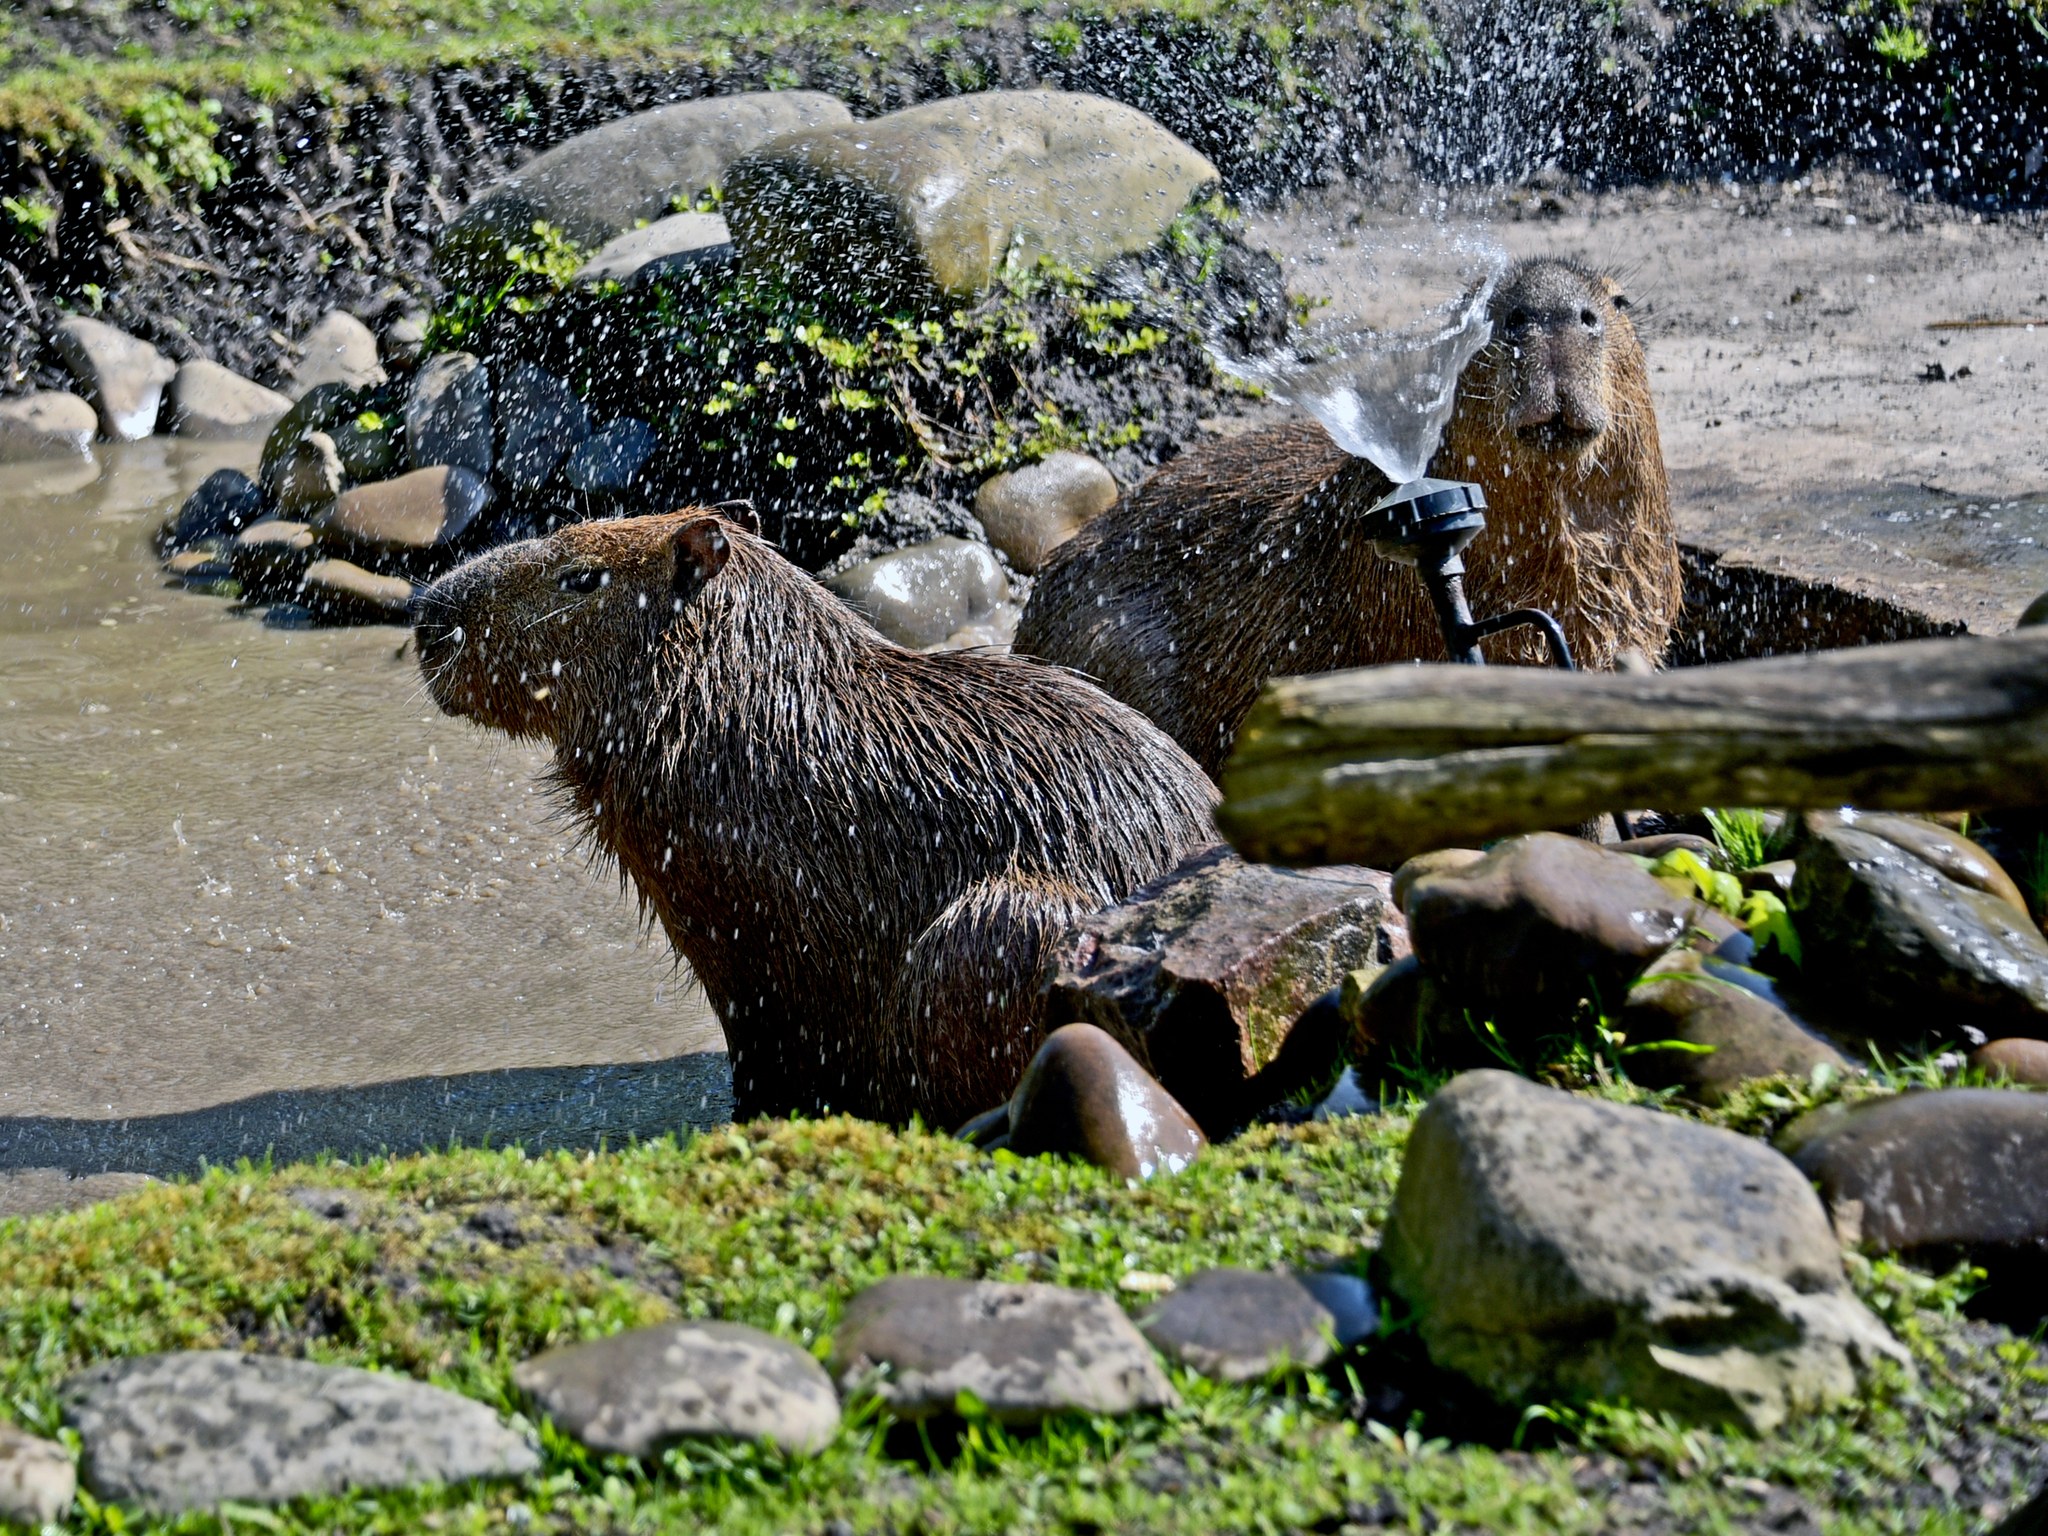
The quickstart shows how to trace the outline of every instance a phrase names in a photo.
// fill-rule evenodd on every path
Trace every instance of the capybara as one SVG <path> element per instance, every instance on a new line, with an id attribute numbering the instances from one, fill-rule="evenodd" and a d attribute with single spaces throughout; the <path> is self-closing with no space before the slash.
<path id="1" fill-rule="evenodd" d="M 1262 683 L 1272 676 L 1447 656 L 1433 609 L 1415 572 L 1388 561 L 1358 535 L 1358 519 L 1392 488 L 1373 463 L 1345 454 L 1314 421 L 1291 421 L 1206 444 L 1171 462 L 1059 550 L 1038 580 L 1015 640 L 1015 651 L 1075 669 L 1151 717 L 1212 774 L 1218 771 Z M 1605 670 L 1625 647 L 1659 655 L 1680 606 L 1680 566 L 1644 355 L 1614 280 L 1565 261 L 1541 259 L 1511 268 L 1490 300 L 1491 339 L 1464 370 L 1432 475 L 1480 482 L 1488 499 L 1487 526 L 1466 552 L 1468 596 L 1478 617 L 1527 606 L 1547 609 L 1560 620 L 1579 666 Z M 1537 635 L 1525 629 L 1485 643 L 1489 661 L 1539 661 L 1547 656 Z"/>
<path id="2" fill-rule="evenodd" d="M 1073 676 L 1010 657 L 965 652 L 925 655 L 898 648 L 739 522 L 703 510 L 581 524 L 477 556 L 422 594 L 415 637 L 428 690 L 441 709 L 555 748 L 554 777 L 599 854 L 616 862 L 701 983 L 725 1027 L 740 1115 L 835 1111 L 950 1125 L 1006 1097 L 1044 1034 L 1037 985 L 1043 950 L 1071 920 L 1114 903 L 1213 840 L 1214 789 L 1201 770 L 1141 715 Z"/>

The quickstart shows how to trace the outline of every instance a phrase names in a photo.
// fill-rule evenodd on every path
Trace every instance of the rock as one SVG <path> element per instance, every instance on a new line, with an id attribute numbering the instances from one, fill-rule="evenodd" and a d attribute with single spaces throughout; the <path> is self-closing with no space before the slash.
<path id="1" fill-rule="evenodd" d="M 1417 880 L 1430 873 L 1462 869 L 1483 859 L 1486 855 L 1480 850 L 1461 848 L 1448 848 L 1415 855 L 1407 859 L 1392 874 L 1390 894 L 1395 905 L 1405 910 L 1407 896 Z"/>
<path id="2" fill-rule="evenodd" d="M 199 439 L 246 440 L 263 438 L 289 411 L 294 401 L 207 359 L 195 359 L 180 366 L 169 387 L 169 430 L 176 435 Z"/>
<path id="3" fill-rule="evenodd" d="M 493 467 L 492 383 L 489 369 L 474 355 L 459 352 L 443 354 L 428 361 L 415 376 L 404 412 L 407 463 L 417 470 L 444 465 L 460 467 L 488 479 Z"/>
<path id="4" fill-rule="evenodd" d="M 1581 1099 L 1496 1070 L 1457 1077 L 1430 1100 L 1411 1135 L 1382 1250 L 1390 1286 L 1413 1310 L 1432 1361 L 1465 1376 L 1502 1403 L 1625 1398 L 1639 1407 L 1701 1421 L 1735 1420 L 1762 1434 L 1791 1416 L 1849 1396 L 1877 1357 L 1908 1357 L 1849 1290 L 1827 1215 L 1800 1171 L 1771 1149 L 1741 1136 L 1648 1110 Z"/>
<path id="5" fill-rule="evenodd" d="M 82 1436 L 84 1481 L 97 1497 L 166 1515 L 228 1502 L 277 1503 L 308 1495 L 525 1476 L 541 1465 L 533 1447 L 482 1403 L 403 1377 L 294 1359 L 219 1351 L 193 1351 L 106 1361 L 69 1378 L 58 1391 L 66 1419 Z"/>
<path id="6" fill-rule="evenodd" d="M 164 548 L 177 551 L 208 537 L 233 536 L 265 515 L 264 497 L 255 482 L 239 470 L 224 467 L 211 473 L 185 502 L 159 539 Z"/>
<path id="7" fill-rule="evenodd" d="M 2048 592 L 2043 592 L 2029 603 L 2017 621 L 2015 627 L 2020 628 L 2034 627 L 2048 623 Z"/>
<path id="8" fill-rule="evenodd" d="M 376 337 L 362 321 L 342 310 L 331 310 L 318 321 L 299 341 L 300 360 L 293 371 L 292 398 L 301 399 L 314 388 L 329 383 L 359 389 L 384 383 L 388 376 L 379 359 Z"/>
<path id="9" fill-rule="evenodd" d="M 140 1172 L 112 1172 L 77 1174 L 62 1167 L 29 1167 L 0 1170 L 0 1220 L 20 1216 L 80 1208 L 119 1198 L 158 1184 L 159 1180 Z M 9 1518 L 5 1512 L 6 1473 L 0 1469 L 0 1525 Z M 0 1467 L 4 1467 L 4 1452 L 0 1452 Z"/>
<path id="10" fill-rule="evenodd" d="M 1008 1106 L 1008 1149 L 1020 1155 L 1060 1154 L 1073 1155 L 1126 1179 L 1144 1180 L 1158 1173 L 1177 1173 L 1194 1161 L 1207 1141 L 1185 1110 L 1108 1034 L 1092 1025 L 1074 1024 L 1055 1029 L 1027 1066 Z"/>
<path id="11" fill-rule="evenodd" d="M 2022 918 L 2032 919 L 2024 895 L 2006 871 L 1985 849 L 1960 833 L 1931 821 L 1905 816 L 1845 810 L 1827 818 L 1877 836 L 1910 853 L 1954 882 L 2008 902 Z"/>
<path id="12" fill-rule="evenodd" d="M 1087 918 L 1055 945 L 1048 972 L 1048 1016 L 1093 1022 L 1118 1040 L 1212 1138 L 1328 1073 L 1341 1039 L 1306 1055 L 1284 1050 L 1296 1021 L 1349 971 L 1388 964 L 1406 951 L 1406 933 L 1387 899 L 1387 876 L 1363 869 L 1288 870 L 1246 863 L 1216 847 L 1194 856 L 1117 907 Z"/>
<path id="13" fill-rule="evenodd" d="M 1113 476 L 1096 459 L 1060 449 L 1036 463 L 994 476 L 978 489 L 973 509 L 992 543 L 1023 573 L 1036 573 L 1053 551 L 1117 502 L 1119 491 Z"/>
<path id="14" fill-rule="evenodd" d="M 1184 1281 L 1143 1320 L 1140 1331 L 1166 1356 L 1202 1375 L 1229 1383 L 1259 1380 L 1285 1368 L 1313 1369 L 1329 1357 L 1336 1323 L 1332 1313 L 1292 1274 L 1220 1267 L 1195 1274 Z"/>
<path id="15" fill-rule="evenodd" d="M 265 441 L 257 479 L 273 496 L 284 465 L 300 453 L 300 445 L 317 433 L 325 434 L 338 464 L 342 487 L 388 477 L 397 470 L 400 453 L 399 435 L 379 407 L 390 402 L 378 392 L 351 388 L 340 384 L 323 384 L 305 394 L 273 429 Z"/>
<path id="16" fill-rule="evenodd" d="M 957 629 L 942 641 L 923 649 L 932 653 L 969 649 L 983 649 L 1008 653 L 1021 620 L 1022 608 L 1017 602 L 1007 600 L 999 603 L 984 616 Z"/>
<path id="17" fill-rule="evenodd" d="M 1620 841 L 1609 845 L 1614 851 L 1655 862 L 1670 853 L 1680 851 L 1692 853 L 1712 870 L 1733 871 L 1733 862 L 1714 840 L 1694 834 L 1682 833 L 1660 833 Z"/>
<path id="18" fill-rule="evenodd" d="M 500 371 L 495 394 L 498 478 L 515 489 L 539 489 L 553 476 L 565 457 L 591 435 L 588 409 L 563 380 L 530 363 L 520 362 Z"/>
<path id="19" fill-rule="evenodd" d="M 324 535 L 379 549 L 421 549 L 446 547 L 457 539 L 491 499 L 490 487 L 477 476 L 461 468 L 445 466 L 418 470 L 396 478 L 346 491 L 312 521 L 314 528 Z"/>
<path id="20" fill-rule="evenodd" d="M 277 511 L 288 518 L 315 515 L 330 505 L 340 494 L 347 477 L 334 439 L 325 431 L 310 431 L 302 436 L 271 466 L 265 482 Z"/>
<path id="21" fill-rule="evenodd" d="M 871 621 L 882 636 L 911 649 L 932 646 L 990 613 L 1008 597 L 1008 582 L 990 550 L 964 539 L 945 537 L 868 560 L 828 578 L 825 584 Z"/>
<path id="22" fill-rule="evenodd" d="M 478 290 L 503 279 L 509 270 L 503 254 L 509 247 L 532 241 L 536 221 L 553 226 L 578 247 L 595 248 L 634 229 L 641 222 L 665 219 L 677 198 L 691 198 L 722 181 L 728 161 L 781 133 L 851 121 L 851 113 L 837 100 L 821 93 L 785 91 L 711 97 L 638 113 L 575 136 L 541 154 L 481 193 L 441 235 L 434 254 L 435 271 L 451 286 Z"/>
<path id="23" fill-rule="evenodd" d="M 611 421 L 571 452 L 561 468 L 561 481 L 572 489 L 588 493 L 628 491 L 638 484 L 645 469 L 659 447 L 659 439 L 649 424 L 631 417 Z"/>
<path id="24" fill-rule="evenodd" d="M 1945 1266 L 1961 1255 L 1995 1270 L 2015 1257 L 2035 1266 L 2048 1259 L 2048 1095 L 1997 1089 L 1951 1089 L 1915 1092 L 1863 1104 L 1834 1116 L 1808 1116 L 1788 1127 L 1779 1142 L 1821 1189 L 1843 1241 L 1873 1252 L 1905 1254 Z"/>
<path id="25" fill-rule="evenodd" d="M 2048 1088 L 2048 1040 L 2016 1038 L 2005 1038 L 1991 1041 L 1975 1050 L 1970 1057 L 1970 1066 L 1992 1081 L 2008 1081 L 2017 1085 Z"/>
<path id="26" fill-rule="evenodd" d="M 99 419 L 92 406 L 80 396 L 64 391 L 51 390 L 0 400 L 0 463 L 19 463 L 46 459 L 89 458 Z"/>
<path id="27" fill-rule="evenodd" d="M 1383 968 L 1368 968 L 1348 973 L 1340 989 L 1339 1012 L 1347 1028 L 1347 1050 L 1354 1064 L 1383 1062 L 1391 1057 L 1411 1055 L 1419 1045 L 1429 1005 L 1425 992 L 1433 986 L 1412 953 Z"/>
<path id="28" fill-rule="evenodd" d="M 386 327 L 380 341 L 380 353 L 395 367 L 405 371 L 416 367 L 422 360 L 431 325 L 431 313 L 423 309 L 412 309 L 402 313 Z"/>
<path id="29" fill-rule="evenodd" d="M 1877 832 L 1807 817 L 1793 849 L 1798 869 L 1788 904 L 1804 950 L 1799 995 L 1831 1010 L 1826 1021 L 1874 1038 L 1907 1041 L 1938 1033 L 1952 1037 L 1964 1024 L 1989 1033 L 2038 1034 L 2048 1028 L 2048 940 L 2009 899 L 1957 881 Z"/>
<path id="30" fill-rule="evenodd" d="M 1740 872 L 1738 878 L 1744 890 L 1763 892 L 1777 896 L 1782 900 L 1789 896 L 1796 876 L 1796 863 L 1791 860 L 1775 860 Z"/>
<path id="31" fill-rule="evenodd" d="M 173 364 L 153 346 L 96 319 L 72 315 L 58 323 L 51 337 L 58 355 L 81 386 L 81 393 L 96 408 L 104 435 L 115 441 L 135 441 L 149 436 L 155 431 L 164 389 L 177 372 Z"/>
<path id="32" fill-rule="evenodd" d="M 1381 1319 L 1379 1305 L 1370 1285 L 1363 1277 L 1343 1270 L 1311 1270 L 1298 1272 L 1294 1278 L 1330 1313 L 1333 1340 L 1339 1349 L 1348 1348 L 1377 1333 Z"/>
<path id="33" fill-rule="evenodd" d="M 415 589 L 413 583 L 402 577 L 376 574 L 345 560 L 329 558 L 310 562 L 302 576 L 300 601 L 318 617 L 333 622 L 409 622 Z"/>
<path id="34" fill-rule="evenodd" d="M 1630 1078 L 1653 1089 L 1677 1085 L 1702 1104 L 1719 1105 L 1745 1081 L 1782 1074 L 1805 1080 L 1821 1065 L 1846 1074 L 1851 1065 L 1832 1045 L 1807 1030 L 1771 998 L 1768 978 L 1682 949 L 1658 959 L 1631 990 L 1615 1021 L 1628 1047 L 1627 1068 Z M 1656 1049 L 1663 1042 L 1690 1049 Z"/>
<path id="35" fill-rule="evenodd" d="M 760 1330 L 734 1323 L 685 1321 L 637 1329 L 551 1351 L 522 1363 L 514 1369 L 513 1383 L 565 1432 L 597 1452 L 645 1459 L 678 1440 L 717 1437 L 770 1442 L 791 1453 L 814 1454 L 831 1442 L 841 1417 L 832 1379 L 804 1349 Z"/>
<path id="36" fill-rule="evenodd" d="M 853 1298 L 833 1339 L 832 1368 L 847 1396 L 874 1394 L 898 1417 L 915 1419 L 953 1412 L 961 1392 L 971 1392 L 997 1421 L 1011 1425 L 1031 1425 L 1052 1414 L 1073 1411 L 1111 1415 L 1176 1406 L 1179 1400 L 1145 1341 L 1115 1302 L 1103 1293 L 1038 1284 L 1005 1284 L 920 1276 L 887 1278 Z"/>
<path id="37" fill-rule="evenodd" d="M 576 286 L 615 281 L 630 289 L 689 268 L 730 261 L 734 255 L 725 219 L 715 214 L 683 213 L 660 219 L 642 228 L 632 229 L 608 241 L 571 279 Z"/>
<path id="38" fill-rule="evenodd" d="M 225 548 L 225 557 L 236 578 L 252 596 L 295 594 L 311 561 L 315 539 L 313 531 L 306 523 L 272 518 L 247 527 Z"/>
<path id="39" fill-rule="evenodd" d="M 77 1472 L 71 1456 L 61 1444 L 36 1437 L 0 1421 L 0 1525 L 16 1525 L 37 1529 L 60 1521 L 69 1511 L 75 1495 Z"/>
<path id="40" fill-rule="evenodd" d="M 971 301 L 1007 271 L 1029 269 L 1043 255 L 1081 272 L 1156 243 L 1198 190 L 1218 180 L 1212 164 L 1140 111 L 1100 97 L 1051 91 L 988 91 L 924 103 L 871 121 L 787 135 L 734 162 L 727 174 L 725 211 L 742 263 L 807 280 L 817 294 L 841 296 L 854 284 L 877 302 L 927 305 L 935 294 Z"/>
<path id="41" fill-rule="evenodd" d="M 1737 932 L 1733 924 L 1700 903 L 1679 898 L 1630 859 L 1609 849 L 1560 834 L 1540 833 L 1503 840 L 1476 862 L 1427 874 L 1413 882 L 1404 905 L 1416 954 L 1424 972 L 1452 1000 L 1501 1025 L 1524 1031 L 1552 1027 L 1589 996 L 1613 1007 L 1623 999 L 1630 983 L 1654 960 L 1694 934 L 1716 944 Z"/>

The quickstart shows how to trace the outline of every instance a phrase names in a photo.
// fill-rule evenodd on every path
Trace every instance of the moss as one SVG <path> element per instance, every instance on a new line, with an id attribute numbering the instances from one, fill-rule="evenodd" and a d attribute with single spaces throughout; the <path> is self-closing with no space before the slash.
<path id="1" fill-rule="evenodd" d="M 55 1385 L 84 1362 L 156 1349 L 213 1346 L 282 1350 L 420 1375 L 516 1413 L 509 1367 L 532 1350 L 673 1315 L 726 1317 L 774 1330 L 820 1352 L 848 1297 L 891 1272 L 942 1272 L 1111 1288 L 1130 1269 L 1179 1275 L 1213 1263 L 1360 1262 L 1386 1218 L 1410 1113 L 1256 1133 L 1212 1152 L 1182 1178 L 1131 1188 L 1077 1164 L 976 1155 L 952 1139 L 840 1120 L 749 1126 L 589 1155 L 470 1150 L 369 1165 L 223 1171 L 86 1211 L 0 1224 L 0 1399 L 28 1426 L 55 1429 Z M 2048 1426 L 2028 1417 L 2048 1396 L 2048 1370 L 2036 1348 L 1954 1320 L 1958 1284 L 1858 1261 L 1856 1282 L 1916 1352 L 1920 1384 L 1763 1440 L 1681 1427 L 1614 1404 L 1532 1418 L 1529 1433 L 1564 1437 L 1564 1449 L 1529 1452 L 1450 1443 L 1462 1425 L 1442 1412 L 1377 1424 L 1357 1383 L 1377 1354 L 1289 1381 L 1227 1389 L 1180 1374 L 1183 1408 L 1152 1419 L 1066 1419 L 1028 1436 L 969 1421 L 953 1444 L 931 1449 L 857 1413 L 832 1449 L 811 1462 L 721 1444 L 681 1448 L 650 1468 L 596 1458 L 546 1432 L 544 1471 L 531 1485 L 303 1501 L 278 1513 L 279 1531 L 475 1531 L 530 1519 L 539 1530 L 815 1531 L 836 1517 L 862 1532 L 1337 1530 L 1350 1518 L 1419 1531 L 1432 1519 L 1493 1531 L 1592 1531 L 1651 1501 L 1672 1522 L 1742 1529 L 1759 1506 L 1758 1478 L 1833 1511 L 1832 1530 L 1963 1529 L 1965 1512 L 1899 1497 L 1931 1452 L 1968 1434 L 2039 1463 Z M 82 1528 L 216 1531 L 231 1521 L 203 1515 L 164 1525 L 87 1511 Z M 1641 1458 L 1644 1481 L 1586 1482 L 1587 1455 Z M 294 1197 L 306 1185 L 347 1192 L 345 1220 L 314 1212 L 345 1201 Z"/>

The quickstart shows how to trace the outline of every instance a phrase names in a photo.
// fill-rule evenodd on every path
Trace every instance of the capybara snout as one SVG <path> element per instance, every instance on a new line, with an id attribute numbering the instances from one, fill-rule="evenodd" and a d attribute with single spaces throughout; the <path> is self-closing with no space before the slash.
<path id="1" fill-rule="evenodd" d="M 1510 275 L 1491 303 L 1495 347 L 1504 351 L 1509 423 L 1522 441 L 1566 455 L 1593 446 L 1611 425 L 1608 344 L 1614 322 L 1627 303 L 1613 279 L 1561 262 L 1523 264 Z"/>

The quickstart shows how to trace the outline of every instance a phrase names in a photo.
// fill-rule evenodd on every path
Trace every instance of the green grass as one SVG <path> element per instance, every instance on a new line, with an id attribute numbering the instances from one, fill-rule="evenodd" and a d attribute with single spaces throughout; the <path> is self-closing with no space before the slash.
<path id="1" fill-rule="evenodd" d="M 950 1139 L 841 1121 L 751 1126 L 595 1155 L 465 1151 L 359 1166 L 224 1171 L 86 1211 L 0 1224 L 0 1412 L 48 1433 L 56 1428 L 54 1388 L 71 1369 L 105 1357 L 201 1346 L 271 1349 L 407 1372 L 516 1412 L 509 1367 L 538 1348 L 676 1315 L 726 1317 L 770 1329 L 821 1352 L 846 1299 L 881 1275 L 938 1272 L 1110 1288 L 1130 1269 L 1181 1275 L 1214 1263 L 1362 1262 L 1389 1207 L 1411 1113 L 1255 1134 L 1211 1152 L 1185 1176 L 1131 1189 L 1086 1166 L 976 1154 Z M 1225 1388 L 1179 1373 L 1180 1410 L 1126 1421 L 1072 1417 L 1029 1435 L 971 1423 L 954 1453 L 939 1457 L 857 1412 L 832 1448 L 812 1461 L 720 1445 L 685 1447 L 650 1467 L 595 1458 L 547 1431 L 543 1473 L 529 1484 L 304 1501 L 281 1510 L 152 1523 L 90 1508 L 73 1523 L 90 1530 L 479 1531 L 530 1522 L 538 1530 L 816 1531 L 836 1517 L 865 1532 L 1337 1531 L 1350 1504 L 1396 1510 L 1395 1529 L 1423 1530 L 1422 1514 L 1484 1531 L 1595 1531 L 1619 1516 L 1608 1492 L 1574 1485 L 1587 1450 L 1641 1458 L 1665 1479 L 1657 1498 L 1703 1530 L 1740 1529 L 1756 1507 L 1755 1478 L 1800 1490 L 1841 1532 L 1970 1529 L 1974 1513 L 1901 1501 L 1939 1447 L 1986 1418 L 2023 1445 L 2048 1437 L 2029 1406 L 2048 1399 L 2048 1367 L 2033 1347 L 1958 1330 L 1960 1283 L 1857 1260 L 1855 1282 L 1915 1350 L 1921 1379 L 1764 1441 L 1682 1427 L 1611 1404 L 1531 1422 L 1576 1444 L 1532 1454 L 1450 1444 L 1451 1422 L 1373 1424 L 1357 1411 L 1352 1380 L 1376 1355 L 1284 1382 Z M 306 1184 L 363 1191 L 359 1217 L 347 1225 L 308 1212 L 289 1192 Z M 516 1210 L 528 1240 L 504 1250 L 464 1224 L 485 1204 Z"/>

